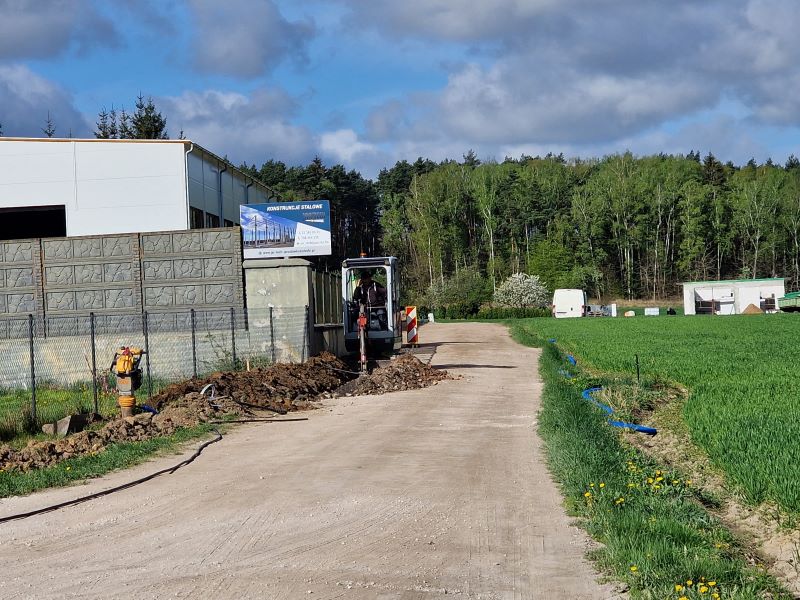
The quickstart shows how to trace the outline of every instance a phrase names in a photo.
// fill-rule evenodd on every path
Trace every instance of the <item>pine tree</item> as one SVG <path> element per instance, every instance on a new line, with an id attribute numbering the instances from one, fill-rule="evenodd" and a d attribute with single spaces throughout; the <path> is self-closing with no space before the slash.
<path id="1" fill-rule="evenodd" d="M 110 139 L 109 124 L 109 114 L 104 107 L 98 115 L 98 120 L 96 123 L 97 128 L 94 133 L 95 138 L 102 139 Z"/>
<path id="2" fill-rule="evenodd" d="M 46 122 L 46 127 L 41 130 L 47 138 L 53 138 L 55 134 L 56 129 L 50 115 L 48 110 Z"/>
<path id="3" fill-rule="evenodd" d="M 136 110 L 131 118 L 131 126 L 134 138 L 139 139 L 169 139 L 166 127 L 166 119 L 157 109 L 151 97 L 145 101 L 144 97 L 140 94 L 137 98 L 136 105 Z"/>

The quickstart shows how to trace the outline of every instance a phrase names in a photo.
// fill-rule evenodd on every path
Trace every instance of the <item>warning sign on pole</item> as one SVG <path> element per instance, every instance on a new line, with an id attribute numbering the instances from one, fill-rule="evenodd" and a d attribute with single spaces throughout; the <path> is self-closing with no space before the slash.
<path id="1" fill-rule="evenodd" d="M 406 309 L 407 344 L 415 346 L 419 343 L 418 334 L 417 311 L 417 306 L 408 306 Z"/>

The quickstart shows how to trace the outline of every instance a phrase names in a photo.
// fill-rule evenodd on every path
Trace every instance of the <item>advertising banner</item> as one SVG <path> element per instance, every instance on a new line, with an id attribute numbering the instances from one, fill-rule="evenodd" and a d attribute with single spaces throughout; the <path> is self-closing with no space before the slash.
<path id="1" fill-rule="evenodd" d="M 331 245 L 330 207 L 328 200 L 315 200 L 313 201 L 288 202 L 248 205 L 240 205 L 240 220 L 243 238 L 243 259 L 331 255 Z"/>

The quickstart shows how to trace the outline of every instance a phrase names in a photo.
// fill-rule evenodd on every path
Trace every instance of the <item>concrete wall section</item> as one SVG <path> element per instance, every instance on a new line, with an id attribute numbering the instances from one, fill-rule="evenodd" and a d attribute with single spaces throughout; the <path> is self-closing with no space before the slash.
<path id="1" fill-rule="evenodd" d="M 38 240 L 0 241 L 0 338 L 27 335 L 28 328 L 27 315 L 32 314 L 38 317 L 43 316 L 43 297 L 42 293 L 40 245 Z"/>

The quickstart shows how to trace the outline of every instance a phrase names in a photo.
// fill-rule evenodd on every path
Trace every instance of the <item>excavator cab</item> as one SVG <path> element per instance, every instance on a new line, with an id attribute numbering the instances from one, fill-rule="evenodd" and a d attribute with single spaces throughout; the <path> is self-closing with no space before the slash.
<path id="1" fill-rule="evenodd" d="M 342 264 L 342 281 L 343 319 L 345 335 L 345 347 L 348 352 L 358 352 L 363 349 L 371 357 L 390 354 L 400 349 L 402 342 L 402 328 L 399 298 L 399 279 L 397 271 L 397 259 L 393 257 L 371 257 L 344 260 Z M 365 341 L 365 350 L 361 345 Z"/>

